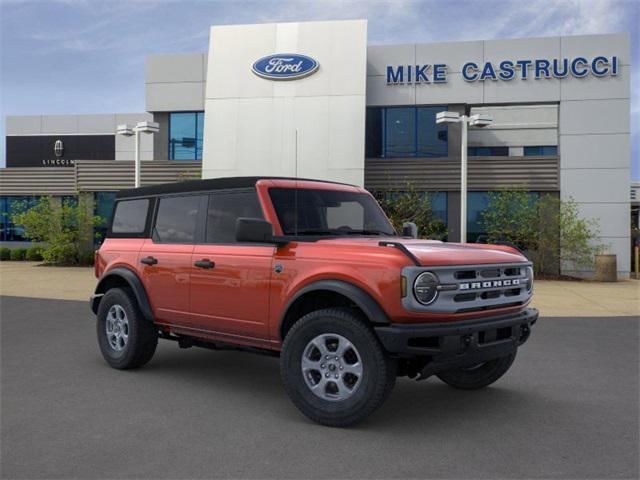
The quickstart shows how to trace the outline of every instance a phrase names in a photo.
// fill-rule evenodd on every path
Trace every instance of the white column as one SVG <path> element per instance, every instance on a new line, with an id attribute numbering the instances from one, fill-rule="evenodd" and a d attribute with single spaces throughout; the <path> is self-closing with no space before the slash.
<path id="1" fill-rule="evenodd" d="M 460 216 L 461 214 L 460 223 L 460 239 L 461 243 L 467 243 L 467 139 L 468 119 L 466 115 L 461 116 L 461 178 L 460 201 Z"/>
<path id="2" fill-rule="evenodd" d="M 134 167 L 135 173 L 134 187 L 136 188 L 140 187 L 140 143 L 139 139 L 140 133 L 138 129 L 135 129 L 135 156 Z"/>

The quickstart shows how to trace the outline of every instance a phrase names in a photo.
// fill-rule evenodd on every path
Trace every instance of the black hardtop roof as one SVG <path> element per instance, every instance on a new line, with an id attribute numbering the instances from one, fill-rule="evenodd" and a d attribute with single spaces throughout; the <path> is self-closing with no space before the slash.
<path id="1" fill-rule="evenodd" d="M 172 183 L 161 184 L 130 189 L 120 190 L 116 195 L 116 199 L 153 196 L 160 195 L 219 190 L 245 188 L 252 188 L 260 180 L 288 180 L 309 181 L 334 184 L 349 185 L 344 183 L 313 179 L 286 177 L 263 177 L 255 176 L 253 177 L 231 177 L 188 181 Z"/>

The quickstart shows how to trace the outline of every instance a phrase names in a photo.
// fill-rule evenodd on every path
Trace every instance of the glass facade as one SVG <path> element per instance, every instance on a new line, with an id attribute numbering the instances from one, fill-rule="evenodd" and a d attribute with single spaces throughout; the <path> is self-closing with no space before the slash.
<path id="1" fill-rule="evenodd" d="M 24 237 L 24 230 L 22 226 L 14 224 L 11 220 L 11 215 L 16 212 L 16 208 L 22 208 L 22 206 L 29 208 L 35 205 L 38 201 L 40 197 L 32 196 L 0 196 L 0 241 L 23 242 L 30 241 Z"/>
<path id="2" fill-rule="evenodd" d="M 436 124 L 435 119 L 437 113 L 446 110 L 446 106 L 430 106 L 428 107 L 373 107 L 367 108 L 366 119 L 366 131 L 365 146 L 367 158 L 385 158 L 412 157 L 435 158 L 448 156 L 447 124 Z"/>
<path id="3" fill-rule="evenodd" d="M 170 160 L 202 160 L 204 116 L 204 112 L 174 112 L 169 114 L 169 135 L 168 156 Z"/>
<path id="4" fill-rule="evenodd" d="M 524 146 L 524 156 L 558 156 L 558 146 Z"/>

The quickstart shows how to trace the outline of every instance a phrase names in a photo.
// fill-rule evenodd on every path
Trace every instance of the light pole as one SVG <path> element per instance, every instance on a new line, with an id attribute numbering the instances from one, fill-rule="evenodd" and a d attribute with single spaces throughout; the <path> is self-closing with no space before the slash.
<path id="1" fill-rule="evenodd" d="M 135 141 L 134 182 L 134 187 L 136 188 L 140 186 L 140 142 L 139 137 L 140 133 L 144 133 L 148 134 L 157 133 L 159 130 L 159 124 L 155 122 L 149 122 L 145 121 L 143 122 L 139 122 L 133 127 L 127 124 L 118 125 L 116 131 L 117 134 L 122 135 L 126 137 L 135 136 Z"/>
<path id="2" fill-rule="evenodd" d="M 460 201 L 461 208 L 460 211 L 460 243 L 466 243 L 467 239 L 467 163 L 468 125 L 483 127 L 490 125 L 492 122 L 492 117 L 481 114 L 476 114 L 469 116 L 460 114 L 456 112 L 443 111 L 436 114 L 436 124 L 447 123 L 461 123 L 461 178 Z"/>

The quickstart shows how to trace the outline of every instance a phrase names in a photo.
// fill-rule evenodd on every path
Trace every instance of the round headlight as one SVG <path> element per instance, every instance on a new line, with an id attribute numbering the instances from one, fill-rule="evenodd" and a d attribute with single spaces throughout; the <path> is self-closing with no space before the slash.
<path id="1" fill-rule="evenodd" d="M 413 288 L 416 299 L 423 305 L 429 305 L 436 299 L 438 292 L 437 287 L 439 283 L 438 277 L 433 272 L 424 272 L 417 277 L 414 283 L 414 287 Z"/>
<path id="2" fill-rule="evenodd" d="M 527 293 L 531 294 L 533 291 L 534 277 L 534 273 L 533 268 L 530 266 L 526 268 L 526 283 Z"/>

